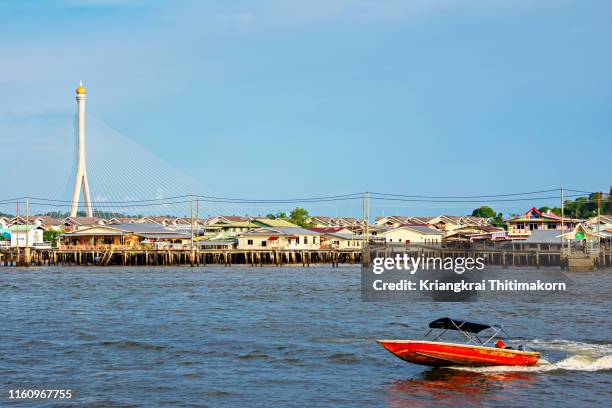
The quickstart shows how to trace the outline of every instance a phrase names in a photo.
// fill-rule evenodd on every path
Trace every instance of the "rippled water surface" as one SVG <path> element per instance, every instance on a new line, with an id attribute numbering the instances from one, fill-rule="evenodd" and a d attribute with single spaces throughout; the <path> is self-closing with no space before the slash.
<path id="1" fill-rule="evenodd" d="M 358 267 L 265 268 L 183 268 L 172 269 L 68 268 L 0 269 L 0 406 L 56 406 L 54 402 L 16 402 L 7 399 L 9 389 L 71 388 L 75 397 L 66 406 L 389 406 L 393 407 L 442 405 L 517 406 L 611 406 L 612 322 L 610 318 L 612 271 L 570 275 L 579 289 L 576 294 L 535 303 L 415 304 L 365 303 L 360 301 L 359 272 Z M 429 320 L 446 315 L 468 316 L 476 320 L 502 322 L 512 334 L 529 340 L 529 344 L 543 353 L 546 361 L 534 368 L 435 369 L 411 365 L 396 358 L 373 342 L 377 338 L 420 338 Z"/>

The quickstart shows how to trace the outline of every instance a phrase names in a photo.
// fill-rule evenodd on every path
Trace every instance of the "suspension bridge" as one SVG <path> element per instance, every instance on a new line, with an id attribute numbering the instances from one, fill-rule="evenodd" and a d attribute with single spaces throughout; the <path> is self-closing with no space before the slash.
<path id="1" fill-rule="evenodd" d="M 297 206 L 328 215 L 351 214 L 363 227 L 360 234 L 365 243 L 368 239 L 372 207 L 379 214 L 387 208 L 425 209 L 430 212 L 436 208 L 451 210 L 458 207 L 487 205 L 510 208 L 540 206 L 563 207 L 565 200 L 581 198 L 583 203 L 593 202 L 593 192 L 553 187 L 534 191 L 469 195 L 445 195 L 403 194 L 399 192 L 364 192 L 291 198 L 265 198 L 227 197 L 207 191 L 202 182 L 192 177 L 93 115 L 89 115 L 86 110 L 87 92 L 82 82 L 76 90 L 77 107 L 73 130 L 74 142 L 73 164 L 63 189 L 54 187 L 55 195 L 31 195 L 0 199 L 0 216 L 13 217 L 19 222 L 20 217 L 27 219 L 31 216 L 51 216 L 57 218 L 82 216 L 104 220 L 115 219 L 135 219 L 150 216 L 176 216 L 187 220 L 191 228 L 191 244 L 181 250 L 167 251 L 104 249 L 50 249 L 37 252 L 30 258 L 30 248 L 25 248 L 26 259 L 34 259 L 35 264 L 89 264 L 146 265 L 232 263 L 281 265 L 299 263 L 307 266 L 312 262 L 328 262 L 335 266 L 341 262 L 360 262 L 360 250 L 354 249 L 343 251 L 276 251 L 220 250 L 198 251 L 194 245 L 194 232 L 199 235 L 198 224 L 205 223 L 205 218 L 217 215 L 237 214 L 255 218 L 282 210 L 288 212 Z M 541 265 L 541 256 L 532 254 L 514 254 L 510 263 L 516 264 L 516 256 L 527 264 Z M 9 253 L 0 257 L 0 262 L 7 264 L 20 263 L 19 244 L 16 254 Z M 489 254 L 493 262 L 506 265 L 509 261 L 502 251 Z M 54 184 L 55 180 L 43 178 L 37 185 Z M 548 252 L 545 263 L 550 263 L 554 256 Z M 36 183 L 29 183 L 30 188 L 36 192 Z"/>
<path id="2" fill-rule="evenodd" d="M 520 208 L 536 206 L 561 207 L 563 200 L 588 196 L 590 191 L 566 189 L 564 198 L 560 188 L 552 186 L 538 191 L 493 193 L 470 195 L 446 195 L 402 194 L 403 187 L 398 186 L 399 192 L 351 192 L 340 194 L 291 198 L 244 198 L 238 193 L 231 197 L 223 196 L 210 191 L 204 184 L 213 181 L 194 178 L 86 110 L 87 92 L 82 82 L 76 90 L 76 106 L 74 118 L 63 120 L 64 125 L 72 121 L 73 125 L 61 127 L 54 131 L 72 134 L 72 141 L 64 140 L 73 147 L 72 158 L 69 154 L 70 148 L 62 150 L 64 155 L 51 160 L 54 168 L 49 170 L 49 174 L 57 174 L 56 166 L 65 172 L 63 186 L 57 182 L 62 177 L 51 177 L 38 173 L 37 178 L 24 183 L 29 191 L 38 192 L 17 197 L 0 197 L 0 214 L 15 214 L 20 203 L 22 214 L 27 200 L 30 214 L 62 216 L 85 216 L 103 218 L 162 215 L 186 217 L 192 213 L 195 204 L 201 216 L 228 215 L 263 216 L 280 211 L 289 212 L 296 206 L 308 207 L 310 213 L 333 216 L 349 216 L 368 220 L 371 214 L 385 215 L 391 212 L 416 212 L 439 213 L 466 213 L 466 208 L 494 204 L 497 210 L 508 214 Z M 170 138 L 169 146 L 176 142 Z M 73 163 L 70 168 L 65 163 Z"/>

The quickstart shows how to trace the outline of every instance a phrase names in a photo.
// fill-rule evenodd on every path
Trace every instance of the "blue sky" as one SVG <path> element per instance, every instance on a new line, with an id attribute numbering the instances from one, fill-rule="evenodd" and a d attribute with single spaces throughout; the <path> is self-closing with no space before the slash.
<path id="1" fill-rule="evenodd" d="M 314 1 L 280 0 L 216 2 L 208 1 L 80 0 L 38 1 L 9 0 L 0 3 L 0 43 L 3 55 L 0 67 L 0 137 L 6 169 L 0 176 L 3 196 L 64 194 L 72 157 L 74 89 L 82 78 L 88 90 L 88 112 L 173 167 L 192 177 L 208 191 L 225 196 L 263 198 L 316 196 L 367 191 L 436 195 L 490 194 L 538 190 L 563 186 L 583 190 L 608 189 L 612 172 L 612 56 L 610 52 L 612 3 L 603 1 L 372 1 Z M 431 213 L 468 211 L 473 205 L 394 206 L 381 204 L 372 209 L 377 212 Z M 24 147 L 39 166 L 29 166 L 17 157 Z M 525 205 L 504 203 L 494 206 L 505 212 Z M 39 188 L 40 167 L 44 168 L 49 181 Z"/>

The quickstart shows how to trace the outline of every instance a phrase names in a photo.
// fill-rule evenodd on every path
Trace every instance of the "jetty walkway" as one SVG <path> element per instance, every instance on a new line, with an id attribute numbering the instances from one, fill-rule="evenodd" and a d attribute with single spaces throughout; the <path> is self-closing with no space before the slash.
<path id="1" fill-rule="evenodd" d="M 612 251 L 603 249 L 599 250 L 595 253 L 583 253 L 538 245 L 534 248 L 480 247 L 443 246 L 420 244 L 410 245 L 396 245 L 372 246 L 366 256 L 358 249 L 285 250 L 280 249 L 258 250 L 224 249 L 130 249 L 123 248 L 49 249 L 20 248 L 19 254 L 15 247 L 0 250 L 0 266 L 169 266 L 188 265 L 195 266 L 218 265 L 230 266 L 232 265 L 269 266 L 300 265 L 305 267 L 315 264 L 328 264 L 334 267 L 344 264 L 359 264 L 371 260 L 372 256 L 392 257 L 397 253 L 408 253 L 412 256 L 451 258 L 483 258 L 484 264 L 506 267 L 559 267 L 574 270 L 588 270 L 612 267 Z"/>

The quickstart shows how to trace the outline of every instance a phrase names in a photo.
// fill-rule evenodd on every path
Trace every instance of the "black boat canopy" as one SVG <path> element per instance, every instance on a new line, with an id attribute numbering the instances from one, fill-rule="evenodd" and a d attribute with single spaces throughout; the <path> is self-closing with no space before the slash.
<path id="1" fill-rule="evenodd" d="M 432 321 L 428 326 L 433 329 L 456 330 L 463 331 L 471 333 L 478 333 L 486 329 L 493 327 L 498 327 L 492 325 L 481 323 L 464 321 L 464 320 L 449 318 L 450 317 L 445 317 Z"/>

